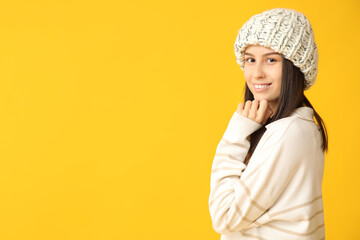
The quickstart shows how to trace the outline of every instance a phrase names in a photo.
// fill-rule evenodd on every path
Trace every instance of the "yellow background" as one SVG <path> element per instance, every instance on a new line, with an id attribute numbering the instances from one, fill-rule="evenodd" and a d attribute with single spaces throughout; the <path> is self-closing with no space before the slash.
<path id="1" fill-rule="evenodd" d="M 220 235 L 213 231 L 208 210 L 208 196 L 210 188 L 210 172 L 215 150 L 242 95 L 244 80 L 243 73 L 235 61 L 233 46 L 238 30 L 254 14 L 276 7 L 294 8 L 304 13 L 312 24 L 319 50 L 319 70 L 317 82 L 306 94 L 327 125 L 329 134 L 329 152 L 326 157 L 323 191 L 326 235 L 328 240 L 347 239 L 360 239 L 359 215 L 360 211 L 360 155 L 359 124 L 360 4 L 358 0 L 328 1 L 172 1 L 108 1 L 0 1 L 0 240 L 29 239 L 128 239 L 219 239 Z"/>

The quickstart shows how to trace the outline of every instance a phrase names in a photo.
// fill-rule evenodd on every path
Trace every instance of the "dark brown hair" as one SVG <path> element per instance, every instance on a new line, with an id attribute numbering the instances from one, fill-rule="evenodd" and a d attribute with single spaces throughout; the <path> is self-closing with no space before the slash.
<path id="1" fill-rule="evenodd" d="M 279 100 L 279 104 L 276 111 L 272 117 L 268 119 L 266 123 L 259 129 L 253 133 L 249 136 L 250 148 L 244 162 L 247 165 L 256 147 L 266 130 L 265 125 L 280 119 L 287 117 L 297 108 L 303 106 L 309 107 L 313 109 L 315 118 L 321 132 L 322 138 L 322 150 L 327 152 L 328 148 L 328 136 L 324 121 L 316 111 L 304 94 L 305 80 L 304 74 L 291 61 L 287 59 L 282 55 L 282 78 L 280 95 Z M 248 100 L 254 100 L 254 97 L 246 83 L 245 84 L 245 88 L 244 103 Z"/>

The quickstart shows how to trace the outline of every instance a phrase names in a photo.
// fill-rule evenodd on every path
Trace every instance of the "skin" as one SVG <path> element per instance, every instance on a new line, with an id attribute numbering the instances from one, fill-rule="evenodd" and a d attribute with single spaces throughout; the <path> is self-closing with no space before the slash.
<path id="1" fill-rule="evenodd" d="M 248 87 L 254 96 L 254 100 L 252 101 L 248 100 L 245 104 L 239 102 L 237 112 L 238 113 L 260 124 L 264 125 L 269 117 L 271 117 L 278 107 L 281 87 L 282 73 L 282 56 L 270 48 L 257 45 L 249 45 L 245 51 L 245 55 L 244 76 Z M 256 91 L 254 84 L 271 84 L 267 88 L 262 91 Z"/>

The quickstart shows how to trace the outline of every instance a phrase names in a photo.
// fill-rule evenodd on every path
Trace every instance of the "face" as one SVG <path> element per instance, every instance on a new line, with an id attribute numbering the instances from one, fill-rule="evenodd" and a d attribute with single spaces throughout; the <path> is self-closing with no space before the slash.
<path id="1" fill-rule="evenodd" d="M 275 112 L 279 103 L 280 92 L 281 88 L 282 74 L 282 56 L 270 48 L 257 45 L 249 45 L 245 51 L 245 55 L 244 76 L 248 87 L 254 96 L 255 99 L 260 100 L 264 99 L 268 101 L 270 107 L 275 114 Z"/>

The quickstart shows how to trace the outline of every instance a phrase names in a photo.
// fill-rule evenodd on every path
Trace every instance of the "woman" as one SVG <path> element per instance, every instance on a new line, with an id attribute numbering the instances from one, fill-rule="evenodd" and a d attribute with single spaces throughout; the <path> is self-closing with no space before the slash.
<path id="1" fill-rule="evenodd" d="M 304 91 L 310 88 L 314 83 L 317 75 L 318 54 L 312 28 L 307 18 L 301 13 L 291 9 L 277 8 L 253 16 L 241 28 L 235 41 L 235 51 L 236 59 L 244 73 L 245 81 L 245 104 L 239 103 L 216 150 L 212 166 L 209 201 L 209 207 L 214 230 L 221 234 L 221 240 L 240 239 L 290 240 L 295 239 L 325 239 L 322 193 L 322 182 L 324 166 L 324 155 L 327 150 L 327 132 L 323 121 L 304 95 Z"/>

